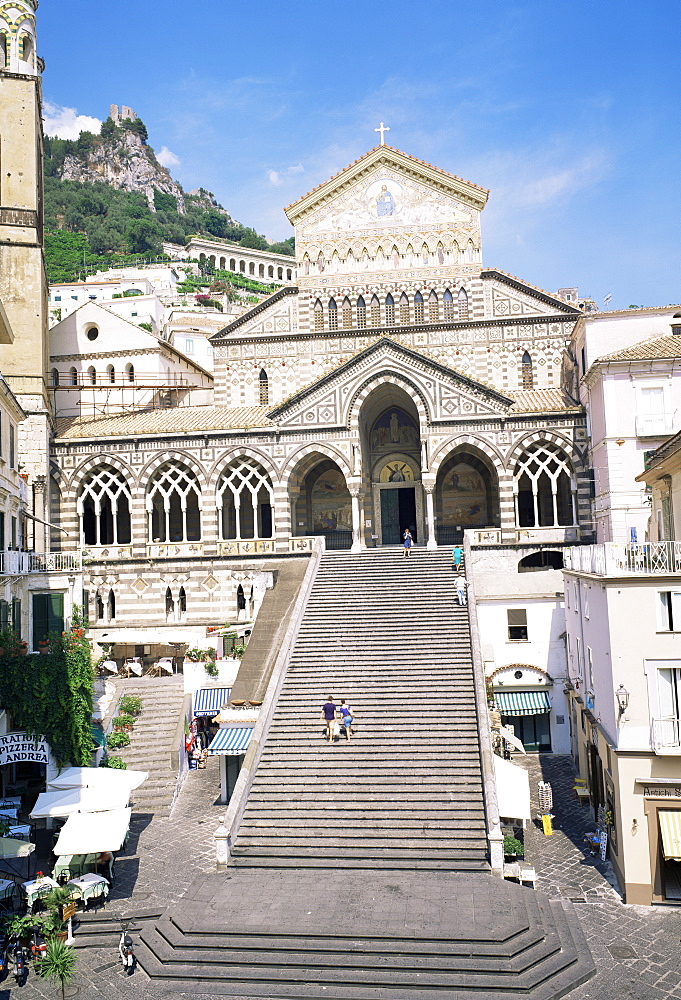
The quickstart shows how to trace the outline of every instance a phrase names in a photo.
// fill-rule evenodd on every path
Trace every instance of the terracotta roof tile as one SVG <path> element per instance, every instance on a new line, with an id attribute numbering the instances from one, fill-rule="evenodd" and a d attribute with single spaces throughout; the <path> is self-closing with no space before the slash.
<path id="1" fill-rule="evenodd" d="M 410 155 L 387 144 L 379 144 L 337 172 L 285 207 L 283 212 L 286 212 L 297 204 L 339 177 L 346 171 L 359 163 L 378 149 L 385 149 L 405 157 L 411 161 L 435 170 L 453 179 L 468 185 L 488 195 L 489 190 L 433 165 Z"/>
<path id="2" fill-rule="evenodd" d="M 271 426 L 271 422 L 266 417 L 268 407 L 181 406 L 162 409 L 117 414 L 92 419 L 88 417 L 61 418 L 57 420 L 57 439 L 89 438 L 99 439 L 107 437 L 186 433 Z"/>
<path id="3" fill-rule="evenodd" d="M 681 358 L 681 336 L 668 335 L 647 340 L 596 359 L 595 363 L 615 361 L 658 360 Z"/>
<path id="4" fill-rule="evenodd" d="M 527 413 L 550 411 L 577 410 L 581 409 L 580 404 L 575 403 L 561 388 L 546 388 L 548 389 L 520 390 L 507 393 L 515 401 L 511 412 L 516 413 L 522 412 Z"/>

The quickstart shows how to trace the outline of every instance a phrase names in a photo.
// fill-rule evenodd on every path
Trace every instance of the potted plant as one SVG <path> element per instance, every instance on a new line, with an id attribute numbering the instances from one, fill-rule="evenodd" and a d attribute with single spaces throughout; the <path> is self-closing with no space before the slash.
<path id="1" fill-rule="evenodd" d="M 67 935 L 65 928 L 66 922 L 63 918 L 63 908 L 73 901 L 73 890 L 67 886 L 57 886 L 50 891 L 48 895 L 44 897 L 44 902 L 48 912 L 40 917 L 40 924 L 47 939 L 55 937 L 65 940 Z"/>
<path id="2" fill-rule="evenodd" d="M 504 854 L 507 859 L 515 860 L 516 857 L 524 857 L 524 846 L 522 842 L 513 836 L 505 835 L 504 838 Z"/>
<path id="3" fill-rule="evenodd" d="M 127 732 L 122 731 L 118 731 L 111 734 L 106 737 L 106 744 L 109 749 L 119 749 L 129 745 L 131 741 Z"/>
<path id="4" fill-rule="evenodd" d="M 38 916 L 31 914 L 27 914 L 23 916 L 15 915 L 6 920 L 4 927 L 6 933 L 9 939 L 14 937 L 19 938 L 24 946 L 28 946 L 33 929 L 38 922 Z"/>
<path id="5" fill-rule="evenodd" d="M 126 695 L 121 700 L 119 707 L 119 713 L 134 716 L 139 715 L 142 709 L 142 699 L 139 697 L 131 695 Z"/>
<path id="6" fill-rule="evenodd" d="M 37 967 L 38 974 L 41 978 L 53 980 L 60 985 L 62 1000 L 65 1000 L 65 988 L 75 975 L 76 957 L 74 950 L 60 940 L 52 939 L 48 943 L 45 951 Z"/>
<path id="7" fill-rule="evenodd" d="M 213 677 L 219 677 L 219 670 L 214 660 L 210 660 L 204 664 L 204 668 L 207 675 Z"/>
<path id="8" fill-rule="evenodd" d="M 50 651 L 50 642 L 47 638 L 42 640 L 39 640 L 38 644 L 39 652 L 42 654 L 48 654 Z"/>
<path id="9" fill-rule="evenodd" d="M 105 756 L 100 763 L 100 767 L 107 767 L 115 769 L 127 769 L 127 765 L 123 759 L 117 756 Z"/>
<path id="10" fill-rule="evenodd" d="M 130 731 L 133 729 L 135 720 L 132 715 L 125 714 L 121 714 L 113 720 L 113 728 L 117 730 Z"/>

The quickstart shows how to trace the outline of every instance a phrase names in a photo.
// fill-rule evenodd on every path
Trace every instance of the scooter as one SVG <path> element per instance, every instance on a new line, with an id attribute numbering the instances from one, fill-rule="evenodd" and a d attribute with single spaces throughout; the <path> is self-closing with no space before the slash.
<path id="1" fill-rule="evenodd" d="M 0 979 L 3 979 L 8 969 L 8 939 L 6 934 L 0 931 Z"/>
<path id="2" fill-rule="evenodd" d="M 125 929 L 121 935 L 119 946 L 119 952 L 123 968 L 129 976 L 133 974 L 135 968 L 136 962 L 133 943 L 131 938 Z"/>
<path id="3" fill-rule="evenodd" d="M 16 941 L 12 947 L 11 951 L 12 957 L 12 969 L 17 985 L 20 987 L 24 985 L 27 975 L 26 956 L 23 948 L 19 941 Z"/>

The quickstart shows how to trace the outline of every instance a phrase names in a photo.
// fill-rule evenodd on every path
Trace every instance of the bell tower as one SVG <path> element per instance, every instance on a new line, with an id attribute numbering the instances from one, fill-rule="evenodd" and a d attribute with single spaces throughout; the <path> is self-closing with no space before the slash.
<path id="1" fill-rule="evenodd" d="M 43 509 L 49 493 L 48 467 L 50 416 L 46 377 L 49 363 L 47 285 L 43 249 L 43 142 L 41 104 L 41 75 L 43 64 L 36 51 L 36 12 L 39 0 L 14 0 L 0 7 L 0 308 L 6 319 L 4 336 L 0 336 L 0 372 L 28 415 L 20 425 L 19 444 L 22 465 L 37 496 L 33 506 L 36 516 L 46 519 Z"/>

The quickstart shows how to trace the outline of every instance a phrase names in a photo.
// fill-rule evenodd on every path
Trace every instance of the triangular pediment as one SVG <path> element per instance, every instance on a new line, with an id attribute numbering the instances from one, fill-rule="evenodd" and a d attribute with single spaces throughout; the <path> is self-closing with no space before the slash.
<path id="1" fill-rule="evenodd" d="M 581 311 L 576 307 L 553 295 L 523 280 L 494 269 L 489 269 L 482 272 L 487 313 L 492 319 L 519 318 L 524 316 L 553 315 L 563 313 L 571 315 L 580 315 Z"/>
<path id="2" fill-rule="evenodd" d="M 412 187 L 438 194 L 476 211 L 483 209 L 488 195 L 487 190 L 393 148 L 386 145 L 380 145 L 286 208 L 285 212 L 292 223 L 297 226 L 305 218 L 332 210 L 332 202 L 347 198 L 351 190 L 366 186 L 366 182 L 372 175 L 381 173 L 401 179 L 406 188 L 405 201 L 413 215 L 415 199 Z M 364 206 L 361 200 L 352 204 L 356 212 Z M 365 196 L 371 199 L 373 192 Z M 414 221 L 404 222 L 412 226 Z"/>
<path id="3" fill-rule="evenodd" d="M 267 416 L 280 427 L 321 429 L 348 426 L 351 419 L 351 412 L 359 394 L 372 385 L 393 380 L 416 398 L 420 399 L 431 423 L 444 422 L 506 414 L 513 405 L 513 401 L 496 390 L 482 384 L 431 358 L 388 337 L 382 337 L 324 376 L 300 390 L 268 412 Z"/>

